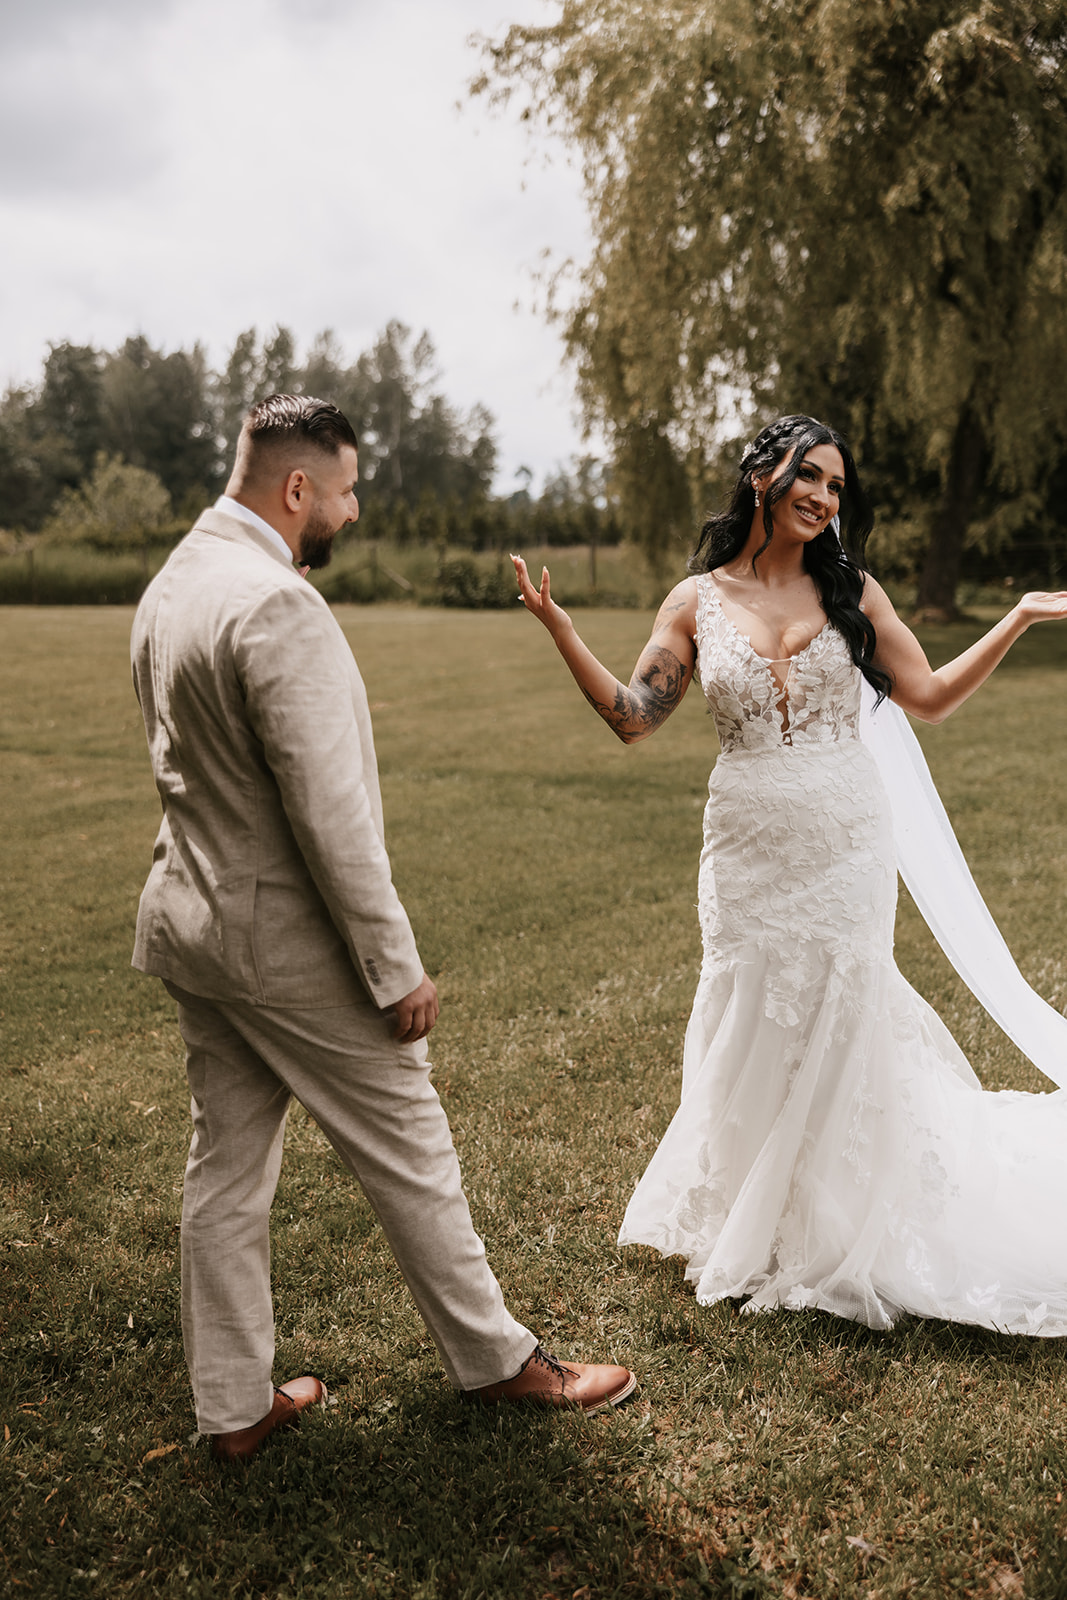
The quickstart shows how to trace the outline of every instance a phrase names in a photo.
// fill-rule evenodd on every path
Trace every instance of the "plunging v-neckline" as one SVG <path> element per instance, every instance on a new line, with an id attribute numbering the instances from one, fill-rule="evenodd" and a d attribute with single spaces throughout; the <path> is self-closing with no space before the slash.
<path id="1" fill-rule="evenodd" d="M 762 656 L 725 610 L 715 579 L 710 572 L 705 577 L 719 615 L 734 638 L 763 669 L 773 688 L 775 695 L 775 706 L 780 722 L 780 734 L 783 744 L 792 745 L 792 729 L 790 681 L 795 667 L 812 649 L 831 626 L 829 617 L 801 649 L 789 656 L 781 658 L 769 658 Z M 774 665 L 787 664 L 786 674 L 781 678 L 773 671 Z"/>
<path id="2" fill-rule="evenodd" d="M 743 643 L 754 658 L 768 668 L 769 676 L 778 684 L 777 676 L 770 670 L 773 665 L 788 663 L 790 668 L 813 647 L 831 625 L 829 617 L 801 649 L 788 656 L 780 658 L 767 658 L 756 650 L 750 638 L 744 633 L 725 610 L 714 575 L 710 572 L 706 574 L 709 589 L 721 616 L 734 635 Z M 787 670 L 786 681 L 778 686 L 787 698 L 787 686 L 789 671 Z"/>

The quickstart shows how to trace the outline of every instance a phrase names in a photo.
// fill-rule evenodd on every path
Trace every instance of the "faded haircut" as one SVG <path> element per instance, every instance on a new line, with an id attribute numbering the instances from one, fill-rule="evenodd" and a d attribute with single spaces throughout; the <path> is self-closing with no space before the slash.
<path id="1" fill-rule="evenodd" d="M 266 459 L 298 455 L 309 447 L 320 455 L 336 456 L 345 445 L 358 450 L 358 439 L 346 416 L 332 403 L 308 396 L 273 394 L 257 402 L 245 417 L 236 453 L 245 470 L 257 475 L 257 465 Z"/>

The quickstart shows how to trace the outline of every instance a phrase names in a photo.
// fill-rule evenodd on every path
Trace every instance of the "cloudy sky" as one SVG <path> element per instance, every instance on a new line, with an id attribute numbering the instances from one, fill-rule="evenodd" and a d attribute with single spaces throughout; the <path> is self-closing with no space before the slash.
<path id="1" fill-rule="evenodd" d="M 49 341 L 91 342 L 109 349 L 137 331 L 168 350 L 200 340 L 219 364 L 242 328 L 289 325 L 303 349 L 317 331 L 331 326 L 353 359 L 391 316 L 431 335 L 438 349 L 444 391 L 461 407 L 485 403 L 497 417 L 502 490 L 522 463 L 541 476 L 582 447 L 558 335 L 535 310 L 544 251 L 555 264 L 587 253 L 587 233 L 578 177 L 559 150 L 534 142 L 514 117 L 467 98 L 466 85 L 480 65 L 471 34 L 498 35 L 510 21 L 551 21 L 559 7 L 546 0 L 0 0 L 0 385 L 36 380 Z"/>

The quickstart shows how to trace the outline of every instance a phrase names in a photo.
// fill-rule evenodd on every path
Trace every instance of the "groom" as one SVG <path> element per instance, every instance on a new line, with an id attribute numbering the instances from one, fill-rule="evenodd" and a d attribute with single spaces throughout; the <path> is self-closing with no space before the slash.
<path id="1" fill-rule="evenodd" d="M 559 1363 L 508 1312 L 470 1218 L 445 1113 L 430 1082 L 425 1041 L 438 1016 L 438 998 L 391 880 L 366 692 L 339 625 L 303 572 L 327 564 L 336 532 L 356 518 L 357 440 L 338 409 L 314 398 L 275 395 L 257 404 L 245 419 L 227 492 L 202 516 L 146 590 L 132 629 L 132 662 L 163 818 L 138 916 L 133 966 L 160 977 L 176 1000 L 191 1089 L 193 1129 L 182 1211 L 182 1323 L 199 1427 L 220 1459 L 247 1459 L 274 1431 L 326 1397 L 320 1380 L 307 1376 L 273 1388 L 274 1333 L 269 1268 L 268 1215 L 279 1175 L 287 1107 L 293 1096 L 306 1107 L 365 1190 L 454 1387 L 484 1401 L 524 1399 L 591 1410 L 621 1402 L 637 1384 L 627 1368 Z"/>

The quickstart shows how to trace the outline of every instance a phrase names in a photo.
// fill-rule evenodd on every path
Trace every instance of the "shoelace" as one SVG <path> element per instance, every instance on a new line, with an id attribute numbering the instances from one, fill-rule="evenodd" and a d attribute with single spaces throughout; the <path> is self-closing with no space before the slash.
<path id="1" fill-rule="evenodd" d="M 527 1361 L 526 1366 L 535 1363 L 542 1365 L 560 1380 L 562 1386 L 565 1386 L 566 1380 L 570 1373 L 558 1360 L 550 1355 L 538 1344 Z"/>

